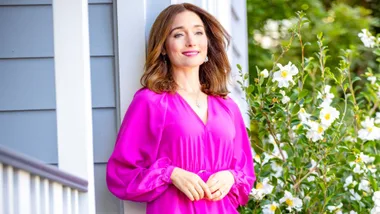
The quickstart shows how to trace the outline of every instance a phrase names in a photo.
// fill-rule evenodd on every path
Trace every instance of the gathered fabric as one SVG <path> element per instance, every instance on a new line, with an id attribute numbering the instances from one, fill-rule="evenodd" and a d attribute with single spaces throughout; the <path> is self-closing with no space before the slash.
<path id="1" fill-rule="evenodd" d="M 207 112 L 207 122 L 204 123 L 186 101 L 177 93 L 164 93 L 158 94 L 144 88 L 137 91 L 126 113 L 119 131 L 114 150 L 107 164 L 107 184 L 110 191 L 120 199 L 141 202 L 147 202 L 147 214 L 192 214 L 215 213 L 238 213 L 237 206 L 246 204 L 255 179 L 251 148 L 249 139 L 243 119 L 237 104 L 230 98 L 223 98 L 209 95 L 207 99 L 208 108 Z M 230 170 L 234 176 L 235 182 L 230 191 L 222 200 L 214 201 L 203 199 L 196 201 L 192 201 L 172 184 L 170 176 L 175 166 L 197 174 L 206 182 L 212 174 L 222 170 Z"/>

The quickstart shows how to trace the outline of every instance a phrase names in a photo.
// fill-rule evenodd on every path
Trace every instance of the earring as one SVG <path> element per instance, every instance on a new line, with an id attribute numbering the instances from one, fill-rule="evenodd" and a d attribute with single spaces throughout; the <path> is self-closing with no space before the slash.
<path id="1" fill-rule="evenodd" d="M 209 61 L 208 57 L 207 55 L 204 61 L 205 63 Z"/>

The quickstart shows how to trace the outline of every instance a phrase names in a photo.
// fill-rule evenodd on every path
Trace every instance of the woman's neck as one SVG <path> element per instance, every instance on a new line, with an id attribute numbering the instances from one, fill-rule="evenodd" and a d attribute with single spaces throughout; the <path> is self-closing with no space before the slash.
<path id="1" fill-rule="evenodd" d="M 179 88 L 188 92 L 196 92 L 200 90 L 199 70 L 199 67 L 195 67 L 197 68 L 185 69 L 173 69 L 173 77 L 176 83 L 178 84 Z"/>

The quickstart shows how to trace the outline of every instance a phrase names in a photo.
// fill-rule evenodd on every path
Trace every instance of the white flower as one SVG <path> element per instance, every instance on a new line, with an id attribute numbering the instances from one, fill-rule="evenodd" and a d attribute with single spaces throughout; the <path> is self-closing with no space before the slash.
<path id="1" fill-rule="evenodd" d="M 320 113 L 321 124 L 325 126 L 325 127 L 329 127 L 339 116 L 340 114 L 341 113 L 334 108 L 335 107 L 328 106 L 323 108 Z"/>
<path id="2" fill-rule="evenodd" d="M 375 37 L 371 35 L 371 33 L 366 29 L 362 29 L 362 32 L 360 33 L 358 33 L 359 38 L 360 38 L 363 43 L 365 47 L 373 48 L 375 44 Z"/>
<path id="3" fill-rule="evenodd" d="M 316 181 L 315 180 L 315 176 L 308 176 L 307 178 L 308 182 Z"/>
<path id="4" fill-rule="evenodd" d="M 323 139 L 324 129 L 324 127 L 320 124 L 314 121 L 309 121 L 308 125 L 310 126 L 310 127 L 307 132 L 307 138 L 312 139 L 313 142 L 315 142 L 319 140 Z"/>
<path id="5" fill-rule="evenodd" d="M 282 100 L 280 101 L 284 104 L 285 104 L 290 101 L 290 99 L 287 95 L 286 97 L 286 93 L 282 90 L 280 90 L 280 92 L 283 96 Z"/>
<path id="6" fill-rule="evenodd" d="M 280 88 L 285 87 L 289 87 L 289 82 L 293 83 L 294 85 L 294 82 L 292 78 L 294 75 L 298 74 L 298 68 L 290 62 L 285 66 L 282 66 L 282 65 L 278 63 L 277 66 L 281 69 L 273 74 L 273 78 L 272 82 L 277 81 Z"/>
<path id="7" fill-rule="evenodd" d="M 361 200 L 361 196 L 352 189 L 349 190 L 349 191 L 351 194 L 350 199 L 354 201 L 360 201 Z"/>
<path id="8" fill-rule="evenodd" d="M 324 89 L 324 93 L 322 95 L 319 91 L 318 94 L 317 98 L 319 99 L 322 99 L 323 101 L 320 105 L 319 107 L 323 108 L 329 106 L 331 105 L 329 104 L 331 104 L 334 97 L 334 94 L 330 93 L 331 86 L 330 85 L 326 85 Z"/>
<path id="9" fill-rule="evenodd" d="M 285 193 L 284 197 L 279 200 L 280 203 L 286 203 L 288 207 L 286 209 L 290 211 L 290 213 L 292 209 L 294 209 L 298 211 L 301 211 L 303 203 L 302 200 L 296 197 L 293 197 L 291 193 L 287 191 L 285 191 Z"/>
<path id="10" fill-rule="evenodd" d="M 370 214 L 380 214 L 380 206 L 376 206 L 371 210 Z"/>
<path id="11" fill-rule="evenodd" d="M 283 167 L 276 162 L 272 162 L 271 165 L 272 169 L 275 173 L 273 176 L 277 178 L 281 177 L 283 172 Z"/>
<path id="12" fill-rule="evenodd" d="M 364 172 L 364 171 L 359 164 L 355 164 L 355 168 L 353 170 L 354 173 L 359 174 L 365 173 Z"/>
<path id="13" fill-rule="evenodd" d="M 374 192 L 372 199 L 374 202 L 375 206 L 379 206 L 380 208 L 380 191 L 375 191 L 377 192 Z"/>
<path id="14" fill-rule="evenodd" d="M 372 83 L 370 84 L 375 84 L 376 80 L 376 77 L 374 76 L 370 76 L 366 79 Z"/>
<path id="15" fill-rule="evenodd" d="M 376 113 L 375 124 L 379 124 L 380 122 L 380 112 L 378 112 Z"/>
<path id="16" fill-rule="evenodd" d="M 341 202 L 339 205 L 335 206 L 327 206 L 327 209 L 331 212 L 338 213 L 340 210 L 340 214 L 341 212 L 340 207 L 341 209 L 343 205 Z"/>
<path id="17" fill-rule="evenodd" d="M 301 123 L 306 124 L 307 124 L 309 120 L 311 115 L 306 112 L 304 108 L 301 108 L 298 114 L 298 117 L 301 121 Z"/>
<path id="18" fill-rule="evenodd" d="M 257 155 L 254 155 L 254 159 L 257 163 L 261 163 L 261 159 L 259 154 L 255 154 Z"/>
<path id="19" fill-rule="evenodd" d="M 256 188 L 253 188 L 251 191 L 250 195 L 254 197 L 256 200 L 260 200 L 266 195 L 271 193 L 274 187 L 273 186 L 269 184 L 269 180 L 270 179 L 266 178 L 261 182 L 263 183 L 257 182 L 256 184 Z"/>
<path id="20" fill-rule="evenodd" d="M 345 190 L 349 189 L 347 188 L 350 187 L 354 188 L 356 186 L 357 182 L 355 181 L 353 181 L 353 176 L 351 175 L 347 177 L 345 181 L 344 188 Z"/>
<path id="21" fill-rule="evenodd" d="M 275 202 L 271 202 L 273 203 L 265 205 L 263 207 L 263 214 L 275 214 L 275 212 L 279 206 L 279 204 Z"/>
<path id="22" fill-rule="evenodd" d="M 369 193 L 371 192 L 370 183 L 368 180 L 363 179 L 359 184 L 359 185 L 358 189 L 361 190 L 365 191 L 365 192 Z"/>
<path id="23" fill-rule="evenodd" d="M 377 176 L 375 174 L 377 171 L 376 166 L 374 165 L 368 165 L 367 168 L 369 171 L 372 171 L 370 172 L 374 174 L 373 176 Z"/>
<path id="24" fill-rule="evenodd" d="M 355 142 L 357 142 L 357 139 L 352 137 L 353 136 L 346 136 L 348 137 L 344 138 L 344 141 Z"/>
<path id="25" fill-rule="evenodd" d="M 358 137 L 362 139 L 363 140 L 376 140 L 380 139 L 380 128 L 376 127 L 374 124 L 374 119 L 372 118 L 366 117 L 365 121 L 361 122 L 361 124 L 363 128 L 359 130 L 358 135 Z"/>
<path id="26" fill-rule="evenodd" d="M 355 161 L 359 162 L 361 161 L 365 163 L 366 164 L 371 163 L 376 159 L 373 157 L 369 157 L 371 156 L 366 155 L 361 152 L 357 158 L 357 160 Z"/>
<path id="27" fill-rule="evenodd" d="M 265 77 L 263 78 L 267 78 L 269 75 L 269 73 L 267 69 L 264 69 L 264 70 L 260 72 L 260 76 Z"/>
<path id="28" fill-rule="evenodd" d="M 348 213 L 351 214 L 358 214 L 358 213 L 352 210 Z"/>

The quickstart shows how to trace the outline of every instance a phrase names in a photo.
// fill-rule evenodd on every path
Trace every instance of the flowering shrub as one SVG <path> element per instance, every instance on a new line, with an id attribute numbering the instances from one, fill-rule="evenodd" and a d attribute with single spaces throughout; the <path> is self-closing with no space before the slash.
<path id="1" fill-rule="evenodd" d="M 289 44 L 283 48 L 282 54 L 275 59 L 271 69 L 257 69 L 258 78 L 251 84 L 245 84 L 249 76 L 241 74 L 243 82 L 239 82 L 246 95 L 246 99 L 250 107 L 248 113 L 252 122 L 250 134 L 253 141 L 255 169 L 257 180 L 251 193 L 251 199 L 246 207 L 240 207 L 240 213 L 376 213 L 380 213 L 380 108 L 380 91 L 379 70 L 375 71 L 369 68 L 363 75 L 355 76 L 349 71 L 355 55 L 353 50 L 344 50 L 338 68 L 330 68 L 325 65 L 328 58 L 328 47 L 324 46 L 322 33 L 316 36 L 320 51 L 313 56 L 305 56 L 304 51 L 308 43 L 303 42 L 301 31 L 303 25 L 308 22 L 303 13 L 298 13 L 298 23 L 291 29 L 292 33 Z M 302 51 L 301 62 L 298 66 L 289 61 L 285 66 L 279 62 L 289 49 L 293 40 L 299 40 Z M 364 29 L 358 36 L 366 48 L 371 48 L 378 57 L 377 62 L 380 62 L 380 36 L 372 36 L 370 32 Z"/>

